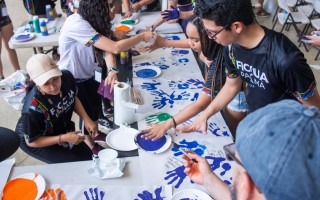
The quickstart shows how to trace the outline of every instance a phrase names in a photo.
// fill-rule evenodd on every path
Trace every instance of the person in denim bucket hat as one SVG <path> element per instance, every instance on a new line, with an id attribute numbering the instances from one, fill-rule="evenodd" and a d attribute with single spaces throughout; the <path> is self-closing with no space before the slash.
<path id="1" fill-rule="evenodd" d="M 199 156 L 194 153 L 187 153 L 191 158 L 196 159 L 199 163 L 195 163 L 186 157 L 186 173 L 193 181 L 204 186 L 215 199 L 253 199 L 290 200 L 308 200 L 319 199 L 320 194 L 320 111 L 317 107 L 305 106 L 293 100 L 284 100 L 279 102 L 268 105 L 248 115 L 239 125 L 237 129 L 237 137 L 236 144 L 231 144 L 224 147 L 227 157 L 232 158 L 235 162 L 233 174 L 233 184 L 231 189 L 213 173 L 205 158 Z"/>

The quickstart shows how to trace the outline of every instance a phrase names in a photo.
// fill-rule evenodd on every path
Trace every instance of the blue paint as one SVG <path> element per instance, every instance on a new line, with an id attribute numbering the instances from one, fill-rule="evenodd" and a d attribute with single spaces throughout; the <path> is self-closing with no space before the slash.
<path id="1" fill-rule="evenodd" d="M 191 101 L 196 101 L 198 99 L 199 95 L 199 93 L 195 93 L 193 99 L 192 97 Z"/>
<path id="2" fill-rule="evenodd" d="M 160 67 L 160 69 L 164 70 L 169 68 L 169 66 L 164 64 L 162 64 L 158 67 Z"/>
<path id="3" fill-rule="evenodd" d="M 140 66 L 151 66 L 152 64 L 148 62 L 143 62 L 145 63 L 140 63 Z"/>
<path id="4" fill-rule="evenodd" d="M 163 37 L 165 38 L 163 39 L 172 40 L 180 40 L 180 37 L 175 35 L 167 35 Z"/>
<path id="5" fill-rule="evenodd" d="M 226 162 L 226 158 L 222 157 L 217 157 L 209 156 L 204 157 L 206 158 L 210 166 L 213 171 L 219 168 L 220 168 L 220 167 L 222 163 L 222 169 L 225 170 L 221 172 L 220 175 L 223 176 L 225 175 L 227 171 L 231 170 L 231 166 L 230 164 Z M 212 160 L 212 164 L 211 162 L 210 160 Z M 226 163 L 223 163 L 224 162 Z"/>
<path id="6" fill-rule="evenodd" d="M 138 196 L 140 199 L 141 200 L 164 200 L 165 198 L 166 197 L 161 197 L 162 188 L 160 185 L 160 187 L 155 189 L 154 194 L 155 194 L 155 198 L 153 198 L 153 194 L 150 192 L 146 190 L 145 190 L 141 193 L 138 194 Z M 134 199 L 137 200 L 139 199 Z"/>
<path id="7" fill-rule="evenodd" d="M 208 126 L 208 131 L 214 135 L 217 136 L 230 136 L 230 135 L 227 130 L 224 130 L 224 131 L 219 128 L 216 123 L 210 122 Z"/>
<path id="8" fill-rule="evenodd" d="M 105 192 L 104 191 L 100 191 L 98 194 L 98 187 L 94 188 L 89 188 L 90 195 L 87 191 L 84 191 L 84 193 L 86 200 L 103 200 L 105 195 Z"/>
<path id="9" fill-rule="evenodd" d="M 167 140 L 165 136 L 162 137 L 157 140 L 154 141 L 150 140 L 145 140 L 147 139 L 140 137 L 145 134 L 147 133 L 139 133 L 136 138 L 136 141 L 137 143 L 143 150 L 148 151 L 154 151 L 158 150 L 162 147 L 163 147 Z"/>
<path id="10" fill-rule="evenodd" d="M 196 153 L 201 156 L 202 155 L 204 154 L 204 151 L 208 148 L 204 145 L 199 144 L 197 141 L 195 141 L 187 142 L 184 138 L 180 143 L 179 141 L 179 146 L 186 150 L 190 150 Z M 174 147 L 173 146 L 172 150 L 174 153 L 175 151 L 174 156 L 179 156 L 183 154 L 183 153 L 180 152 L 178 148 Z"/>
<path id="11" fill-rule="evenodd" d="M 171 51 L 171 54 L 174 55 L 185 55 L 189 54 L 189 50 L 181 50 L 175 49 Z"/>
<path id="12" fill-rule="evenodd" d="M 188 79 L 186 83 L 193 86 L 194 87 L 190 87 L 190 89 L 199 89 L 203 88 L 204 82 L 198 79 Z"/>
<path id="13" fill-rule="evenodd" d="M 179 87 L 177 88 L 183 90 L 184 89 L 188 89 L 189 88 L 189 84 L 187 83 L 184 83 L 176 85 Z"/>
<path id="14" fill-rule="evenodd" d="M 148 82 L 144 82 L 141 86 L 143 90 L 144 89 L 148 91 L 152 91 L 158 89 L 158 88 L 156 87 L 161 85 L 161 83 L 154 80 L 153 81 L 152 83 Z"/>
<path id="15" fill-rule="evenodd" d="M 138 71 L 137 70 L 136 74 L 138 77 L 143 78 L 151 78 L 156 76 L 157 74 L 157 72 L 155 70 L 151 69 L 142 69 Z"/>
<path id="16" fill-rule="evenodd" d="M 169 171 L 166 172 L 167 176 L 163 179 L 166 180 L 172 179 L 168 182 L 168 184 L 172 184 L 176 181 L 178 181 L 174 187 L 177 188 L 179 188 L 182 183 L 186 177 L 187 176 L 185 172 L 184 173 L 185 168 L 183 164 L 182 166 L 180 166 L 173 170 Z"/>
<path id="17" fill-rule="evenodd" d="M 231 182 L 227 180 L 222 181 L 228 185 L 231 185 Z"/>
<path id="18" fill-rule="evenodd" d="M 177 101 L 188 100 L 188 98 L 190 95 L 191 94 L 185 91 L 177 95 L 174 93 L 177 91 L 174 91 L 170 94 L 167 93 L 162 90 L 158 90 L 160 91 L 151 91 L 151 95 L 155 96 L 155 100 L 154 98 L 152 105 L 154 109 L 155 108 L 160 109 L 164 107 L 168 104 L 170 105 L 170 108 L 173 108 L 173 104 Z"/>
<path id="19" fill-rule="evenodd" d="M 182 58 L 178 60 L 180 63 L 188 63 L 189 61 L 189 59 L 187 58 Z"/>
<path id="20" fill-rule="evenodd" d="M 19 35 L 16 37 L 15 36 L 15 40 L 25 40 L 30 38 L 30 34 L 23 34 Z"/>
<path id="21" fill-rule="evenodd" d="M 221 166 L 223 167 L 221 168 L 225 170 L 221 172 L 220 175 L 222 176 L 226 175 L 224 174 L 231 169 L 231 165 L 229 163 L 225 163 Z"/>

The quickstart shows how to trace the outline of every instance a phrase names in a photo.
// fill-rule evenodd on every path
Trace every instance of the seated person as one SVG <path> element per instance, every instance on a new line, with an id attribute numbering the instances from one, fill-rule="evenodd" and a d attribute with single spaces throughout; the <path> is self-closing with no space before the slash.
<path id="1" fill-rule="evenodd" d="M 152 125 L 152 128 L 141 132 L 149 132 L 143 136 L 147 139 L 151 139 L 155 140 L 161 137 L 172 127 L 176 128 L 177 125 L 193 117 L 205 109 L 220 91 L 225 82 L 226 78 L 223 55 L 223 46 L 218 44 L 214 40 L 210 40 L 207 36 L 201 20 L 200 18 L 193 16 L 188 20 L 189 22 L 187 26 L 187 34 L 189 39 L 179 41 L 171 40 L 165 40 L 161 38 L 156 38 L 161 40 L 156 43 L 157 47 L 161 47 L 164 43 L 167 46 L 177 46 L 182 47 L 186 43 L 195 51 L 201 55 L 200 58 L 203 62 L 206 73 L 206 82 L 203 88 L 202 92 L 197 100 L 175 115 L 169 120 L 163 123 Z M 238 123 L 246 114 L 246 108 L 241 108 L 235 105 L 240 102 L 234 101 L 229 104 L 228 108 L 224 109 L 224 113 L 226 116 L 230 128 L 233 133 Z M 237 98 L 244 98 L 243 92 L 241 92 Z"/>
<path id="2" fill-rule="evenodd" d="M 30 92 L 26 96 L 24 105 L 22 111 L 22 115 L 19 121 L 19 133 L 22 138 L 20 146 L 25 152 L 42 161 L 48 163 L 56 163 L 78 161 L 88 160 L 92 159 L 92 153 L 97 154 L 97 144 L 93 143 L 92 138 L 97 134 L 97 125 L 89 118 L 77 96 L 77 89 L 74 77 L 69 71 L 60 71 L 54 61 L 48 56 L 44 54 L 36 54 L 29 59 L 26 66 L 29 75 L 34 84 Z M 71 118 L 74 110 L 84 121 L 85 128 L 91 134 L 86 136 L 75 130 L 75 125 Z"/>
<path id="3" fill-rule="evenodd" d="M 0 127 L 0 139 L 1 137 L 0 144 L 0 153 L 1 151 L 0 158 L 0 162 L 11 156 L 12 154 L 16 152 L 16 151 L 19 147 L 20 141 L 18 134 L 11 130 L 3 127 Z"/>
<path id="4" fill-rule="evenodd" d="M 235 161 L 233 169 L 233 181 L 231 189 L 221 180 L 213 172 L 205 158 L 191 152 L 187 155 L 192 159 L 196 159 L 197 163 L 184 156 L 186 169 L 185 171 L 192 181 L 198 184 L 203 185 L 213 198 L 217 200 L 240 199 L 251 199 L 258 200 L 262 199 L 279 200 L 312 200 L 320 198 L 320 169 L 320 112 L 318 108 L 311 106 L 304 106 L 298 102 L 293 100 L 284 100 L 279 102 L 268 105 L 255 111 L 242 120 L 237 129 L 237 139 L 235 144 L 225 146 L 225 150 L 227 158 L 231 158 Z"/>

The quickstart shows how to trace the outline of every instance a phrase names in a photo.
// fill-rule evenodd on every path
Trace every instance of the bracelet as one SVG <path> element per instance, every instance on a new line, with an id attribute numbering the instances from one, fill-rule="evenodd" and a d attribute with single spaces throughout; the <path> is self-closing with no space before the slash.
<path id="1" fill-rule="evenodd" d="M 175 128 L 177 127 L 177 124 L 173 116 L 171 116 L 172 121 L 174 125 L 174 129 Z"/>
<path id="2" fill-rule="evenodd" d="M 58 145 L 62 145 L 61 140 L 61 138 L 62 134 L 60 134 L 58 138 Z"/>

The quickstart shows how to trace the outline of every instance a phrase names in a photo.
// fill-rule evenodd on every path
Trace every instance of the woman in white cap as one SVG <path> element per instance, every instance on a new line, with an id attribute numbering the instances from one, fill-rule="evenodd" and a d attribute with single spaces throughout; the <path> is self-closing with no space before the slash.
<path id="1" fill-rule="evenodd" d="M 76 161 L 89 160 L 92 158 L 92 153 L 93 143 L 90 137 L 94 136 L 97 131 L 97 125 L 89 118 L 77 96 L 77 88 L 74 78 L 70 72 L 65 70 L 61 71 L 52 59 L 48 56 L 44 54 L 36 54 L 29 59 L 26 67 L 31 79 L 35 84 L 27 95 L 25 101 L 20 121 L 22 124 L 22 130 L 20 130 L 20 136 L 23 135 L 20 146 L 25 152 L 38 159 L 47 163 L 55 163 Z M 70 120 L 74 111 L 84 120 L 85 127 L 91 135 L 85 136 L 79 131 L 75 131 L 75 127 L 74 122 Z"/>

